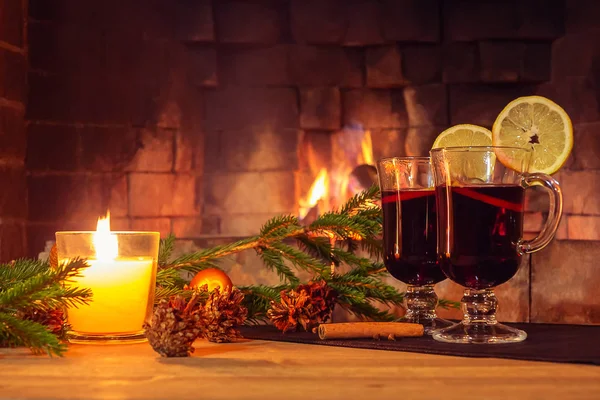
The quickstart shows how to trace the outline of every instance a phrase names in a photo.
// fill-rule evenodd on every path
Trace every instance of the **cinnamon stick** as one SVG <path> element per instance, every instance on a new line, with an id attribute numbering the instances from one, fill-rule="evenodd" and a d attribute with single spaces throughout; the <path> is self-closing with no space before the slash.
<path id="1" fill-rule="evenodd" d="M 348 323 L 339 323 L 321 324 L 318 328 L 318 332 L 320 339 L 343 339 L 366 338 L 377 338 L 381 337 L 393 340 L 397 337 L 416 337 L 423 336 L 424 332 L 423 325 L 412 323 L 390 322 L 352 322 Z"/>

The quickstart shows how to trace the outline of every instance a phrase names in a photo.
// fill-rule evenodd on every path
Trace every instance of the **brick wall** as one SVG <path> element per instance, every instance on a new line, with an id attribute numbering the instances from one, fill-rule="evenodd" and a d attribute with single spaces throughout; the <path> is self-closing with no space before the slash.
<path id="1" fill-rule="evenodd" d="M 35 255 L 57 229 L 93 229 L 97 217 L 110 207 L 116 229 L 153 229 L 196 240 L 196 245 L 212 244 L 225 237 L 253 234 L 268 217 L 284 212 L 297 213 L 299 196 L 305 193 L 317 171 L 305 154 L 316 149 L 320 165 L 331 165 L 332 140 L 345 126 L 358 124 L 372 133 L 375 158 L 394 155 L 425 155 L 438 132 L 457 123 L 474 123 L 490 127 L 499 111 L 516 96 L 535 94 L 547 95 L 565 107 L 573 119 L 576 139 L 572 157 L 558 176 L 565 189 L 565 215 L 554 247 L 535 256 L 510 283 L 499 288 L 503 320 L 570 321 L 598 322 L 599 304 L 592 287 L 579 281 L 600 282 L 592 260 L 595 240 L 600 240 L 600 157 L 598 92 L 600 9 L 595 0 L 505 1 L 428 0 L 143 0 L 95 2 L 29 0 L 29 91 L 27 113 L 27 186 L 29 190 L 29 250 Z M 240 255 L 229 272 L 239 281 L 272 283 L 247 255 Z M 545 196 L 531 195 L 525 230 L 532 236 L 544 222 Z M 558 308 L 551 275 L 557 274 L 572 284 L 569 292 L 573 301 Z M 0 40 L 0 51 L 15 57 L 0 66 L 23 62 L 24 45 Z M 440 286 L 440 294 L 457 300 L 461 290 L 447 281 Z M 23 99 L 16 97 L 1 112 L 23 113 Z M 4 179 L 23 183 L 22 170 L 16 167 Z M 14 206 L 24 212 L 22 202 Z"/>
<path id="2" fill-rule="evenodd" d="M 0 0 L 0 182 L 2 189 L 0 193 L 0 260 L 4 261 L 24 256 L 26 252 L 25 225 L 27 214 L 27 193 L 24 162 L 25 156 L 25 127 L 24 118 L 26 98 L 26 76 L 27 44 L 25 28 L 26 12 L 26 2 L 22 0 Z"/>

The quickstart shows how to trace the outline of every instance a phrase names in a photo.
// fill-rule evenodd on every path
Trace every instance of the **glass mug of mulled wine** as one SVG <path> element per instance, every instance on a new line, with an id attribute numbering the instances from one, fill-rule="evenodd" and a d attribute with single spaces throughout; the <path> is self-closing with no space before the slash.
<path id="1" fill-rule="evenodd" d="M 377 167 L 382 200 L 384 263 L 389 273 L 396 279 L 407 284 L 405 299 L 406 314 L 399 321 L 423 324 L 426 333 L 430 334 L 436 329 L 453 325 L 448 321 L 438 318 L 435 311 L 438 301 L 433 285 L 446 279 L 438 264 L 437 255 L 437 232 L 436 205 L 433 174 L 429 157 L 393 157 L 379 160 Z"/>
<path id="2" fill-rule="evenodd" d="M 528 173 L 532 153 L 530 149 L 511 147 L 454 147 L 434 149 L 430 152 L 433 166 L 437 204 L 438 234 L 438 260 L 442 272 L 451 280 L 465 288 L 461 302 L 464 318 L 459 324 L 433 332 L 433 338 L 439 341 L 454 343 L 510 343 L 523 341 L 527 336 L 525 332 L 498 323 L 496 319 L 497 302 L 493 288 L 508 281 L 517 273 L 524 255 L 543 249 L 554 238 L 562 213 L 562 194 L 558 182 L 546 174 Z M 523 240 L 523 218 L 525 190 L 533 186 L 545 187 L 550 197 L 550 206 L 546 223 L 539 235 L 531 240 Z"/>

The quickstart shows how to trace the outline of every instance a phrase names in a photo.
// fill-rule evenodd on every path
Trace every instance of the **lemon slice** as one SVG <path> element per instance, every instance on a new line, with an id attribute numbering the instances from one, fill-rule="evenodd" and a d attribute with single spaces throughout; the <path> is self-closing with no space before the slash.
<path id="1" fill-rule="evenodd" d="M 467 146 L 492 146 L 492 132 L 485 128 L 480 126 L 469 124 L 460 124 L 449 128 L 440 133 L 434 142 L 432 148 Z"/>
<path id="2" fill-rule="evenodd" d="M 449 166 L 447 179 L 454 185 L 459 185 L 466 182 L 475 183 L 483 183 L 488 181 L 493 174 L 493 165 L 495 161 L 495 157 L 494 153 L 487 151 L 482 151 L 475 149 L 469 149 L 464 151 L 447 153 L 445 159 Z M 487 129 L 480 126 L 469 124 L 460 124 L 447 129 L 440 134 L 434 142 L 432 149 L 438 148 L 472 146 L 492 146 L 492 133 Z"/>
<path id="3" fill-rule="evenodd" d="M 492 142 L 494 146 L 509 146 L 533 149 L 529 172 L 540 172 L 548 174 L 552 174 L 558 171 L 566 161 L 572 149 L 573 143 L 573 132 L 571 120 L 563 108 L 547 98 L 539 96 L 529 96 L 518 98 L 509 103 L 498 116 L 493 126 L 492 133 Z M 514 156 L 507 156 L 501 152 L 496 152 L 499 159 L 504 165 L 518 171 L 523 162 Z"/>

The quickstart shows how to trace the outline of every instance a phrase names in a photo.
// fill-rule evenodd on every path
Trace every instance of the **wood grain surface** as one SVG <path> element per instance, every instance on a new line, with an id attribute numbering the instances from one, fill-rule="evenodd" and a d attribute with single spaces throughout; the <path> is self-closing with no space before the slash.
<path id="1" fill-rule="evenodd" d="M 94 345 L 72 345 L 64 358 L 53 358 L 32 355 L 23 349 L 0 349 L 0 399 L 183 399 L 188 398 L 221 399 L 464 399 L 467 394 L 478 399 L 600 399 L 600 367 L 570 364 L 561 364 L 495 359 L 481 359 L 308 345 L 288 343 L 245 340 L 234 344 L 215 344 L 197 341 L 194 356 L 187 358 L 160 358 L 147 344 L 102 346 Z"/>

